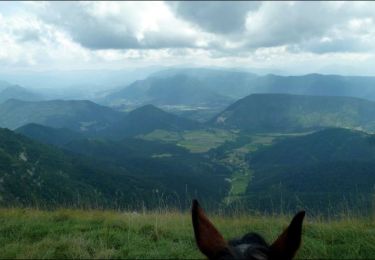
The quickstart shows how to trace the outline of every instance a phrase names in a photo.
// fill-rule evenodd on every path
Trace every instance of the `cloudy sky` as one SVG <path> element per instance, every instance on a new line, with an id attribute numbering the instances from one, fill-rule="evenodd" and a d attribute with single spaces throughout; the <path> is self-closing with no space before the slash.
<path id="1" fill-rule="evenodd" d="M 94 69 L 101 68 L 113 69 L 159 65 L 217 66 L 243 68 L 261 68 L 278 69 L 292 73 L 309 72 L 326 72 L 337 71 L 345 73 L 374 74 L 375 60 L 375 2 L 369 2 L 187 2 L 0 2 L 0 70 Z"/>

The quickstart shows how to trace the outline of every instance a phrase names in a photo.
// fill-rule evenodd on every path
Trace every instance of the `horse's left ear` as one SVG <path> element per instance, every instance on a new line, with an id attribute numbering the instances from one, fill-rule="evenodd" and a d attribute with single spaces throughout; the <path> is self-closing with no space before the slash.
<path id="1" fill-rule="evenodd" d="M 192 209 L 192 221 L 194 229 L 195 236 L 196 242 L 201 252 L 206 255 L 210 259 L 214 259 L 218 257 L 222 252 L 226 250 L 227 244 L 223 237 L 210 221 L 205 214 L 203 210 L 200 206 L 197 200 L 193 200 Z"/>
<path id="2" fill-rule="evenodd" d="M 290 224 L 271 246 L 270 249 L 271 255 L 271 259 L 279 259 L 288 260 L 292 259 L 295 255 L 301 244 L 302 228 L 303 220 L 305 216 L 305 211 L 301 211 L 295 215 Z"/>

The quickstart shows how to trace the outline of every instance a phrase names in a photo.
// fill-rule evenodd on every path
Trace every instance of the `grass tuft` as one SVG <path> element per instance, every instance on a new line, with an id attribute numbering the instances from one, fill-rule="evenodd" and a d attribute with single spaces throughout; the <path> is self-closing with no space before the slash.
<path id="1" fill-rule="evenodd" d="M 28 209 L 0 209 L 0 258 L 39 258 L 43 259 L 60 258 L 98 258 L 102 259 L 123 258 L 203 258 L 195 244 L 190 217 L 188 213 L 167 212 L 159 213 L 153 212 L 141 214 L 137 213 L 127 213 L 112 211 L 88 211 L 63 209 L 55 211 L 43 211 Z M 296 257 L 307 259 L 361 259 L 375 258 L 375 223 L 372 219 L 348 217 L 337 220 L 324 220 L 320 218 L 312 218 L 308 216 L 304 225 L 303 240 L 303 246 Z M 215 215 L 211 219 L 226 238 L 238 237 L 250 231 L 260 233 L 268 242 L 272 242 L 289 223 L 291 216 L 283 216 L 241 215 L 229 217 Z"/>

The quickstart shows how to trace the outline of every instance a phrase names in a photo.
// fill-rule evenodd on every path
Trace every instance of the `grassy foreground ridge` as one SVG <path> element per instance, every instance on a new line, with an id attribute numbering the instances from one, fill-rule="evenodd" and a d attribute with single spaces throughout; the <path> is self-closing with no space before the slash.
<path id="1" fill-rule="evenodd" d="M 130 213 L 93 210 L 89 211 L 62 209 L 54 211 L 44 211 L 29 209 L 0 209 L 0 258 L 146 258 L 203 258 L 196 247 L 191 223 L 190 214 L 186 214 L 174 212 Z M 311 259 L 342 259 L 375 258 L 375 219 L 362 219 L 347 217 L 337 220 L 323 220 L 316 218 L 312 219 L 307 215 L 304 225 L 303 244 L 296 258 Z M 289 222 L 292 216 L 255 216 L 243 215 L 235 217 L 216 216 L 210 218 L 226 238 L 241 236 L 247 232 L 254 231 L 263 235 L 268 242 L 272 242 Z"/>

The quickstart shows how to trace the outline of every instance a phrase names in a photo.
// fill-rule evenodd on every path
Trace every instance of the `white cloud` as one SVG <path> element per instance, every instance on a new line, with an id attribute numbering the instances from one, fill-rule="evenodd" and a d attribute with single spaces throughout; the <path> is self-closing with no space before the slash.
<path id="1" fill-rule="evenodd" d="M 51 2 L 39 10 L 39 15 L 45 22 L 53 24 L 69 33 L 76 42 L 89 49 L 152 49 L 180 47 L 196 47 L 198 42 L 207 41 L 208 34 L 194 29 L 185 22 L 176 18 L 167 6 L 162 2 Z"/>
<path id="2" fill-rule="evenodd" d="M 202 2 L 106 2 L 0 2 L 0 68 L 27 67 L 36 69 L 43 68 L 88 68 L 97 66 L 106 68 L 137 65 L 158 65 L 187 64 L 225 66 L 288 68 L 295 72 L 302 66 L 309 68 L 341 63 L 350 65 L 367 66 L 374 64 L 375 44 L 375 3 L 367 2 Z"/>

